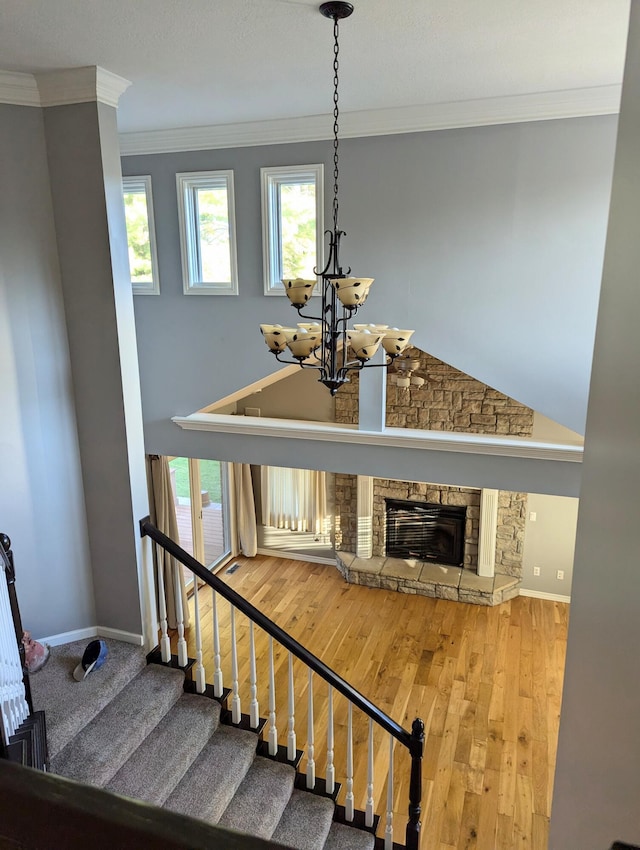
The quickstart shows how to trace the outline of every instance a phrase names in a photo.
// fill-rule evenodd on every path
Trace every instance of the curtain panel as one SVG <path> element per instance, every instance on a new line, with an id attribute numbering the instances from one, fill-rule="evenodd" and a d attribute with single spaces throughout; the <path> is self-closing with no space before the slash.
<path id="1" fill-rule="evenodd" d="M 261 471 L 262 511 L 262 525 L 304 532 L 310 532 L 320 536 L 325 530 L 327 506 L 326 491 L 326 475 L 324 471 L 283 468 L 268 466 L 262 466 Z"/>

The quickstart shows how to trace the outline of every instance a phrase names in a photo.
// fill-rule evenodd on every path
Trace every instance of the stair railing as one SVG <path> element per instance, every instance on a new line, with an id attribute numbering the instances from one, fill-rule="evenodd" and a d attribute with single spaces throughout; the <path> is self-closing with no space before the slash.
<path id="1" fill-rule="evenodd" d="M 257 729 L 259 725 L 259 711 L 254 634 L 254 626 L 259 626 L 269 637 L 269 698 L 265 748 L 265 755 L 286 760 L 297 765 L 302 755 L 306 754 L 307 766 L 304 785 L 309 790 L 335 797 L 339 789 L 335 780 L 334 691 L 347 699 L 346 794 L 344 807 L 337 807 L 337 818 L 347 824 L 365 828 L 375 833 L 378 819 L 374 812 L 374 723 L 389 735 L 385 831 L 382 846 L 387 850 L 400 847 L 393 841 L 394 761 L 394 744 L 399 743 L 408 753 L 411 760 L 408 811 L 405 838 L 406 850 L 419 850 L 420 843 L 422 782 L 421 777 L 424 746 L 424 722 L 416 717 L 410 731 L 406 730 L 343 679 L 286 632 L 153 525 L 148 517 L 140 521 L 141 536 L 147 536 L 212 589 L 213 646 L 214 664 L 213 685 L 206 685 L 202 657 L 202 633 L 200 612 L 195 613 L 196 692 L 209 691 L 216 698 L 231 697 L 231 723 L 241 724 L 243 718 L 239 685 L 235 611 L 241 612 L 250 621 L 249 640 L 250 714 L 246 722 L 248 728 Z M 366 806 L 364 812 L 356 812 L 354 795 L 353 706 L 368 717 Z M 313 673 L 328 683 L 327 750 L 326 778 L 322 780 L 316 779 Z M 279 746 L 276 714 L 273 641 L 280 644 L 288 653 L 288 709 L 286 745 Z M 293 662 L 294 656 L 308 667 L 307 692 L 307 743 L 305 754 L 297 748 Z M 229 601 L 231 629 L 231 690 L 223 687 L 217 596 Z M 171 661 L 164 594 L 160 592 L 160 641 L 161 659 L 165 664 Z M 187 666 L 183 624 L 179 622 L 178 666 Z M 160 568 L 158 578 L 160 591 L 162 578 Z M 194 596 L 198 605 L 197 591 Z"/>
<path id="2" fill-rule="evenodd" d="M 5 534 L 0 532 L 0 757 L 8 758 L 9 741 L 33 711 L 29 681 L 25 668 L 24 647 L 22 643 L 23 631 L 15 588 L 15 574 L 10 538 Z"/>

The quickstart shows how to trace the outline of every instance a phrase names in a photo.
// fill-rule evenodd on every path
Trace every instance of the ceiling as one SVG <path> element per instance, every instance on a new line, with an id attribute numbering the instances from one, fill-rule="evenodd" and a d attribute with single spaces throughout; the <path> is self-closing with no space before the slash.
<path id="1" fill-rule="evenodd" d="M 120 101 L 119 129 L 126 132 L 227 124 L 323 114 L 332 109 L 332 23 L 318 14 L 318 0 L 37 0 L 0 0 L 0 68 L 7 71 L 40 72 L 96 64 L 133 82 Z M 630 0 L 355 0 L 355 14 L 341 23 L 341 108 L 345 111 L 371 110 L 613 85 L 621 83 Z"/>

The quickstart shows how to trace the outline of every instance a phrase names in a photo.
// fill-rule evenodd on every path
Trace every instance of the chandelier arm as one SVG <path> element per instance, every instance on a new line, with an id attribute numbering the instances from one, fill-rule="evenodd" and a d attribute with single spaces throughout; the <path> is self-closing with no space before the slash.
<path id="1" fill-rule="evenodd" d="M 299 317 L 306 319 L 310 319 L 319 324 L 321 324 L 323 320 L 321 316 L 313 316 L 302 313 L 302 308 L 296 308 L 298 313 Z"/>

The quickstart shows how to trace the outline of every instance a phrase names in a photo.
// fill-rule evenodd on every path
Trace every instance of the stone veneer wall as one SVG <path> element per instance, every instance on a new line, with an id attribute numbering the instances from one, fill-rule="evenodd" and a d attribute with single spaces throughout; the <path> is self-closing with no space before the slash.
<path id="1" fill-rule="evenodd" d="M 426 353 L 411 348 L 420 355 L 420 367 L 417 373 L 427 379 L 423 387 L 400 388 L 387 381 L 387 427 L 504 435 L 530 437 L 533 429 L 533 410 L 521 404 Z M 354 373 L 349 384 L 342 385 L 336 396 L 336 421 L 342 423 L 356 423 L 358 419 L 358 374 Z"/>
<path id="2" fill-rule="evenodd" d="M 399 388 L 388 381 L 386 426 L 429 430 L 480 433 L 526 437 L 532 435 L 534 411 L 424 352 L 419 352 L 421 364 L 418 373 L 427 378 L 424 387 Z M 435 484 L 404 482 L 376 479 L 374 485 L 373 555 L 384 555 L 385 537 L 385 497 L 467 506 L 467 519 L 464 566 L 475 571 L 477 566 L 480 491 L 463 487 L 448 487 Z M 520 577 L 522 564 L 527 494 L 501 491 L 499 496 L 495 573 Z M 357 538 L 356 476 L 338 473 L 336 477 L 336 548 L 355 553 Z M 356 372 L 349 384 L 342 385 L 336 397 L 336 422 L 355 424 L 358 420 L 358 376 Z"/>

